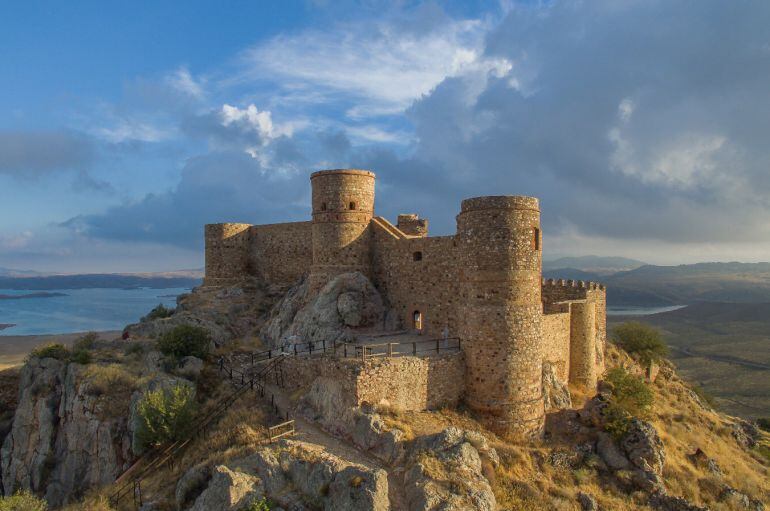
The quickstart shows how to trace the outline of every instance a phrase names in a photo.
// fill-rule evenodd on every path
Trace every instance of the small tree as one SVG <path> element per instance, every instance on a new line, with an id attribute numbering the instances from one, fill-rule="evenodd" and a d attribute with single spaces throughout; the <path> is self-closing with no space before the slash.
<path id="1" fill-rule="evenodd" d="M 604 410 L 605 429 L 617 438 L 622 437 L 628 430 L 632 418 L 646 418 L 654 401 L 654 395 L 652 391 L 641 378 L 627 372 L 626 368 L 619 367 L 609 370 L 604 380 L 610 386 L 611 394 L 608 407 Z"/>
<path id="2" fill-rule="evenodd" d="M 638 322 L 626 322 L 616 327 L 613 331 L 613 342 L 630 354 L 638 356 L 639 359 L 646 364 L 657 361 L 668 355 L 668 348 L 664 342 L 660 333 L 657 329 Z"/>
<path id="3" fill-rule="evenodd" d="M 162 335 L 157 342 L 158 349 L 164 354 L 180 358 L 186 356 L 195 356 L 201 358 L 205 358 L 209 351 L 211 340 L 208 332 L 205 328 L 189 325 L 180 325 Z"/>
<path id="4" fill-rule="evenodd" d="M 140 449 L 155 446 L 159 446 L 167 442 L 178 440 L 185 437 L 189 432 L 195 413 L 194 389 L 188 385 L 178 384 L 170 388 L 147 391 L 137 406 L 139 420 L 137 435 Z"/>

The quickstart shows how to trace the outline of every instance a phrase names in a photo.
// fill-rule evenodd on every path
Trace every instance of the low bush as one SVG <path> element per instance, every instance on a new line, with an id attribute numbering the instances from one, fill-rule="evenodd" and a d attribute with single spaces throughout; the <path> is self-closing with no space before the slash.
<path id="1" fill-rule="evenodd" d="M 52 343 L 34 348 L 29 355 L 30 358 L 53 358 L 59 360 L 68 360 L 70 356 L 70 352 L 66 346 L 60 343 Z"/>
<path id="2" fill-rule="evenodd" d="M 75 340 L 72 347 L 73 351 L 90 350 L 95 348 L 96 344 L 99 339 L 99 335 L 94 332 L 90 332 Z"/>
<path id="3" fill-rule="evenodd" d="M 25 490 L 16 493 L 12 496 L 0 497 L 0 511 L 47 511 L 48 509 L 47 503 L 42 499 L 36 497 L 29 492 Z"/>
<path id="4" fill-rule="evenodd" d="M 176 309 L 166 307 L 161 303 L 153 309 L 145 316 L 142 319 L 142 321 L 151 321 L 153 320 L 167 318 L 173 315 Z"/>
<path id="5" fill-rule="evenodd" d="M 107 395 L 111 396 L 130 395 L 138 386 L 138 378 L 116 363 L 104 366 L 100 365 L 94 365 L 88 368 L 85 375 L 90 384 L 88 392 L 92 395 L 98 396 Z"/>
<path id="6" fill-rule="evenodd" d="M 663 340 L 659 331 L 652 327 L 638 322 L 627 322 L 618 326 L 613 330 L 612 337 L 613 342 L 630 354 L 637 356 L 640 360 L 646 364 L 653 362 L 658 361 L 668 355 L 668 348 Z"/>
<path id="7" fill-rule="evenodd" d="M 260 499 L 255 499 L 241 509 L 241 511 L 271 511 L 271 504 L 264 496 Z"/>
<path id="8" fill-rule="evenodd" d="M 164 334 L 158 339 L 157 344 L 159 351 L 168 356 L 173 356 L 179 358 L 187 356 L 195 356 L 203 359 L 209 352 L 211 341 L 208 331 L 204 328 L 190 325 L 179 325 Z"/>
<path id="9" fill-rule="evenodd" d="M 760 418 L 756 420 L 758 427 L 764 430 L 765 431 L 770 432 L 770 418 Z"/>
<path id="10" fill-rule="evenodd" d="M 642 378 L 629 373 L 625 368 L 619 367 L 609 370 L 604 381 L 611 387 L 611 395 L 608 406 L 604 411 L 605 429 L 615 437 L 620 438 L 626 433 L 633 418 L 647 418 L 654 400 L 654 395 L 652 391 Z"/>
<path id="11" fill-rule="evenodd" d="M 84 349 L 78 350 L 73 352 L 71 356 L 71 361 L 80 364 L 86 365 L 92 363 L 92 357 L 89 351 Z"/>
<path id="12" fill-rule="evenodd" d="M 169 388 L 147 391 L 137 406 L 139 420 L 137 435 L 139 445 L 141 449 L 163 445 L 164 443 L 181 439 L 187 436 L 195 414 L 196 408 L 194 397 L 194 391 L 190 386 L 179 384 Z"/>
<path id="13" fill-rule="evenodd" d="M 145 351 L 145 345 L 140 342 L 131 342 L 127 344 L 123 352 L 127 355 L 142 355 Z"/>

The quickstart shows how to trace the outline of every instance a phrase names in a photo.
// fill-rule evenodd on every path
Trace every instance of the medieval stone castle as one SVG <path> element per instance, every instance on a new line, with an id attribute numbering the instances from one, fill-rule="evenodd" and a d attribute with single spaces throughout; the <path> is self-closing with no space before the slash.
<path id="1" fill-rule="evenodd" d="M 539 437 L 544 426 L 543 365 L 549 362 L 562 382 L 592 389 L 603 371 L 606 330 L 605 287 L 593 283 L 542 280 L 542 240 L 538 199 L 524 196 L 490 196 L 462 200 L 455 236 L 428 236 L 428 221 L 412 214 L 399 215 L 397 226 L 374 214 L 375 174 L 369 171 L 344 169 L 312 173 L 312 221 L 264 225 L 231 223 L 206 225 L 205 233 L 206 251 L 205 286 L 233 285 L 246 275 L 269 284 L 290 285 L 304 276 L 318 289 L 336 275 L 356 271 L 367 276 L 398 316 L 402 325 L 432 337 L 458 337 L 461 341 L 463 362 L 457 377 L 445 375 L 446 385 L 458 386 L 457 394 L 490 429 L 511 438 Z"/>

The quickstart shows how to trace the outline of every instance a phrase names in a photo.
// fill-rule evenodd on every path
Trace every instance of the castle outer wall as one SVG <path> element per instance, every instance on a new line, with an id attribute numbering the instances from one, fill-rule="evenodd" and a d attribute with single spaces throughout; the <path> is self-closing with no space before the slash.
<path id="1" fill-rule="evenodd" d="M 584 282 L 541 280 L 542 240 L 539 205 L 536 198 L 515 196 L 477 197 L 463 201 L 454 236 L 428 237 L 428 221 L 413 214 L 399 215 L 397 226 L 374 214 L 374 174 L 368 171 L 346 169 L 316 172 L 312 176 L 312 221 L 254 226 L 234 223 L 206 225 L 206 286 L 230 286 L 251 278 L 269 285 L 290 286 L 306 275 L 316 290 L 340 273 L 359 271 L 369 277 L 405 329 L 417 329 L 427 337 L 459 337 L 464 348 L 464 401 L 489 428 L 506 437 L 521 439 L 541 436 L 543 430 L 542 363 L 550 362 L 563 382 L 592 389 L 603 372 L 606 335 L 606 302 L 604 286 Z"/>

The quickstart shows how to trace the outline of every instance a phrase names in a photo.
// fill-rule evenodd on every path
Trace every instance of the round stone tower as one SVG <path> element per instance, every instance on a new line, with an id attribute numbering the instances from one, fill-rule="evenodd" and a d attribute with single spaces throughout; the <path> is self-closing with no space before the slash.
<path id="1" fill-rule="evenodd" d="M 544 424 L 544 406 L 542 394 L 542 359 L 541 244 L 539 204 L 537 198 L 518 196 L 488 196 L 464 200 L 457 218 L 457 243 L 461 282 L 462 304 L 459 311 L 459 333 L 466 358 L 466 402 L 490 429 L 509 439 L 532 439 L 542 435 Z"/>
<path id="2" fill-rule="evenodd" d="M 371 232 L 369 226 L 374 210 L 374 196 L 375 174 L 369 171 L 350 169 L 316 171 L 311 175 L 312 197 L 312 232 L 313 262 L 311 270 L 311 285 L 315 287 L 321 286 L 337 274 L 354 271 L 360 271 L 369 278 L 371 266 Z"/>

